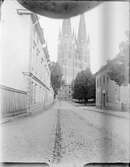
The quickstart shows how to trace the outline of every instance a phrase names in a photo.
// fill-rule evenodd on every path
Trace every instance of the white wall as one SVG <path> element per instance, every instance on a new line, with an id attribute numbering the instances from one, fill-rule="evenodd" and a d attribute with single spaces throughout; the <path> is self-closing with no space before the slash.
<path id="1" fill-rule="evenodd" d="M 17 13 L 17 9 L 25 9 L 15 0 L 5 0 L 2 6 L 2 16 L 1 20 L 2 32 L 2 37 L 0 43 L 0 50 L 2 57 L 1 66 L 2 64 L 2 75 L 0 83 L 1 84 L 17 89 L 24 90 L 26 91 L 27 86 L 26 84 L 26 80 L 23 74 L 23 72 L 27 72 L 29 66 L 28 66 L 30 50 L 29 51 L 30 45 L 29 47 L 30 33 L 31 33 L 30 28 L 31 22 L 30 15 L 18 15 Z"/>
<path id="2" fill-rule="evenodd" d="M 50 86 L 50 69 L 49 71 L 47 60 L 44 52 L 43 47 L 39 39 L 39 37 L 37 32 L 34 28 L 33 30 L 32 41 L 32 73 L 39 79 L 49 88 Z M 39 52 L 38 56 L 37 54 L 37 49 Z M 43 61 L 41 64 L 41 60 L 43 57 Z M 35 42 L 36 46 L 34 44 Z"/>
<path id="3" fill-rule="evenodd" d="M 40 39 L 38 31 L 39 31 L 36 26 L 33 26 L 32 37 L 32 48 L 31 55 L 32 53 L 31 62 L 31 73 L 43 83 L 44 83 L 45 87 L 39 83 L 33 79 L 32 80 L 33 84 L 33 88 L 32 92 L 33 96 L 32 104 L 40 103 L 45 105 L 49 105 L 47 104 L 52 103 L 52 101 L 49 97 L 50 91 L 52 95 L 52 93 L 51 90 L 48 90 L 46 87 L 48 87 L 49 89 L 51 88 L 50 81 L 50 71 L 48 65 L 47 59 L 41 42 Z M 37 26 L 40 26 L 38 23 Z M 36 23 L 38 21 L 37 19 Z M 35 22 L 34 24 L 36 25 Z"/>
<path id="4" fill-rule="evenodd" d="M 120 89 L 120 99 L 121 103 L 125 104 L 126 106 L 127 104 L 127 108 L 128 106 L 130 110 L 130 84 L 126 86 L 121 86 Z"/>

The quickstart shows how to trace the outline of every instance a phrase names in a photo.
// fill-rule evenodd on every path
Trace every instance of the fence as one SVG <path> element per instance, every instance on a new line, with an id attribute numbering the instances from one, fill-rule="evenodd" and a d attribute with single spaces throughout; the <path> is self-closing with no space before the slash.
<path id="1" fill-rule="evenodd" d="M 27 92 L 19 90 L 12 88 L 6 86 L 0 85 L 0 97 L 1 101 L 0 99 L 1 115 L 2 117 L 11 116 L 17 115 L 20 114 L 27 112 Z"/>

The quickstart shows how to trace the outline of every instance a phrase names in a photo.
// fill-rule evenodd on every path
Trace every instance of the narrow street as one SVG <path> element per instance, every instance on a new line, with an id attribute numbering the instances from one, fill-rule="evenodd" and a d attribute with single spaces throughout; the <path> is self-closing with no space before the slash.
<path id="1" fill-rule="evenodd" d="M 73 104 L 66 102 L 61 101 L 56 103 L 52 108 L 42 113 L 33 116 L 22 118 L 12 121 L 2 125 L 3 134 L 2 145 L 2 152 L 4 161 L 37 162 L 64 163 L 82 164 L 92 162 L 124 162 L 129 161 L 129 142 L 128 138 L 129 126 L 129 120 L 127 120 L 106 115 L 102 113 L 98 113 L 83 109 L 86 107 L 77 107 Z M 120 129 L 116 127 L 120 127 Z"/>
<path id="2" fill-rule="evenodd" d="M 97 1 L 90 0 L 84 1 L 75 1 L 69 0 L 65 1 L 27 0 L 0 0 L 0 51 L 1 55 L 0 100 L 1 111 L 0 124 L 2 137 L 0 139 L 1 144 L 0 165 L 10 166 L 40 164 L 41 166 L 48 165 L 51 167 L 84 167 L 89 163 L 123 163 L 130 163 L 130 103 L 130 62 L 130 56 L 129 52 L 130 48 L 130 29 L 129 25 L 130 15 L 129 2 Z"/>

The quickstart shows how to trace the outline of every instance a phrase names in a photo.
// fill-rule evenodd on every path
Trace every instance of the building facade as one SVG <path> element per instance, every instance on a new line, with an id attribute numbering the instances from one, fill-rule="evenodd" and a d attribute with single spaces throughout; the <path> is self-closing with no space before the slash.
<path id="1" fill-rule="evenodd" d="M 2 69 L 1 82 L 0 80 L 1 87 L 0 87 L 2 94 L 1 99 L 2 97 L 2 111 L 6 116 L 6 113 L 15 113 L 20 111 L 25 110 L 29 112 L 37 111 L 37 112 L 53 102 L 53 90 L 51 86 L 50 79 L 49 60 L 49 56 L 42 28 L 40 26 L 39 21 L 37 15 L 36 15 L 25 9 L 16 1 L 6 0 L 2 6 L 2 16 L 1 21 L 2 33 L 2 37 L 0 43 L 1 47 L 2 63 L 1 65 Z"/>
<path id="2" fill-rule="evenodd" d="M 57 98 L 60 100 L 72 100 L 72 86 L 70 85 L 63 85 L 58 92 Z"/>
<path id="3" fill-rule="evenodd" d="M 129 111 L 130 109 L 130 101 L 129 103 L 130 95 L 130 88 L 129 84 L 120 86 L 116 84 L 116 82 L 111 80 L 107 73 L 108 73 L 109 69 L 109 67 L 107 63 L 106 65 L 101 68 L 96 74 L 96 107 L 103 109 L 117 110 L 126 111 L 126 110 Z"/>
<path id="4" fill-rule="evenodd" d="M 89 39 L 86 32 L 85 18 L 84 15 L 81 15 L 79 25 L 77 38 L 76 36 L 72 30 L 71 25 L 71 21 L 72 20 L 68 19 L 63 20 L 62 27 L 62 28 L 59 34 L 58 54 L 58 62 L 60 65 L 62 69 L 63 73 L 63 78 L 65 82 L 65 84 L 70 85 L 71 83 L 75 78 L 78 72 L 79 72 L 88 68 L 90 68 L 89 51 Z"/>

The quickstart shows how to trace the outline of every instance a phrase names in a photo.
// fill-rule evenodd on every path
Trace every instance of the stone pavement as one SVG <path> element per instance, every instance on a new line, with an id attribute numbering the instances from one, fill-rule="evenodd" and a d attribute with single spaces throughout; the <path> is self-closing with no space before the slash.
<path id="1" fill-rule="evenodd" d="M 3 161 L 6 160 L 6 162 L 14 161 L 21 162 L 45 162 L 55 164 L 68 164 L 72 164 L 71 167 L 82 165 L 88 162 L 127 162 L 129 159 L 129 141 L 128 137 L 129 128 L 127 125 L 129 121 L 127 120 L 112 116 L 108 116 L 104 114 L 100 114 L 96 112 L 87 111 L 84 107 L 78 107 L 74 106 L 68 102 L 61 101 L 63 102 L 58 102 L 51 108 L 47 112 L 43 112 L 34 116 L 30 116 L 23 119 L 17 119 L 13 121 L 6 124 L 2 124 L 2 150 Z"/>

